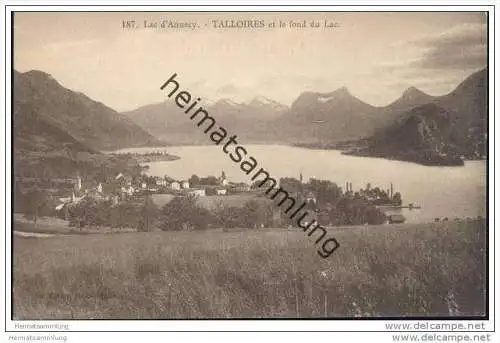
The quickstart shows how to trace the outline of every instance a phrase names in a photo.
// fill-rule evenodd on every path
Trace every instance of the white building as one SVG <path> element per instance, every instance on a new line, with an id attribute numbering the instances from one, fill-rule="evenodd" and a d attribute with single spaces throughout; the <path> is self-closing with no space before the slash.
<path id="1" fill-rule="evenodd" d="M 222 170 L 221 175 L 218 179 L 219 183 L 223 186 L 227 186 L 229 184 L 229 180 L 227 180 L 226 175 L 224 171 L 223 172 Z"/>
<path id="2" fill-rule="evenodd" d="M 191 194 L 195 196 L 206 196 L 206 194 L 205 189 L 196 189 L 189 191 L 189 194 Z"/>
<path id="3" fill-rule="evenodd" d="M 165 187 L 167 185 L 167 181 L 165 179 L 161 178 L 157 179 L 156 180 L 156 185 L 159 186 Z"/>
<path id="4" fill-rule="evenodd" d="M 130 185 L 126 187 L 124 186 L 121 187 L 121 192 L 130 196 L 132 196 L 134 193 L 134 188 Z"/>
<path id="5" fill-rule="evenodd" d="M 216 189 L 216 194 L 219 195 L 225 195 L 227 194 L 227 190 L 222 188 L 220 189 Z"/>
<path id="6" fill-rule="evenodd" d="M 317 200 L 315 195 L 311 192 L 308 192 L 307 196 L 306 194 L 306 201 L 308 204 L 311 200 L 315 205 L 317 201 Z"/>
<path id="7" fill-rule="evenodd" d="M 174 181 L 170 184 L 170 188 L 173 190 L 180 190 L 181 188 L 181 186 L 179 182 L 175 181 Z"/>
<path id="8" fill-rule="evenodd" d="M 82 188 L 82 180 L 80 176 L 78 174 L 77 179 L 77 189 L 79 192 Z"/>
<path id="9" fill-rule="evenodd" d="M 188 189 L 190 186 L 189 182 L 185 180 L 181 181 L 182 188 L 184 189 Z"/>
<path id="10" fill-rule="evenodd" d="M 134 193 L 134 187 L 130 185 L 127 188 L 127 195 L 132 196 Z"/>

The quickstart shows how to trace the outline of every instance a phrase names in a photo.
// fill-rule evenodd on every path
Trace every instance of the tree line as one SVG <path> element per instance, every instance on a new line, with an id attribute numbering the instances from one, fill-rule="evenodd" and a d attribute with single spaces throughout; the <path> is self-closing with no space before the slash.
<path id="1" fill-rule="evenodd" d="M 296 225 L 283 210 L 264 196 L 255 198 L 237 206 L 221 202 L 217 203 L 210 210 L 200 205 L 195 196 L 191 195 L 174 197 L 170 202 L 160 208 L 154 203 L 150 195 L 145 195 L 114 204 L 110 201 L 98 200 L 90 196 L 82 198 L 78 203 L 66 205 L 63 210 L 57 212 L 58 217 L 68 220 L 70 226 L 80 228 L 91 227 L 132 228 L 141 231 L 151 231 L 157 229 L 168 231 L 183 230 L 202 230 L 210 228 L 238 228 L 283 227 Z M 316 220 L 326 226 L 373 224 L 383 224 L 386 220 L 385 215 L 365 196 L 360 193 L 345 192 L 333 182 L 313 179 L 306 184 L 292 178 L 284 178 L 280 180 L 281 187 L 298 194 L 298 199 L 307 203 L 307 210 L 315 214 Z M 41 190 L 31 190 L 22 194 L 16 186 L 15 197 L 15 211 L 22 213 L 36 224 L 38 218 L 56 215 L 54 200 Z M 363 193 L 385 196 L 383 191 L 375 188 Z M 315 196 L 309 200 L 307 191 Z M 400 201 L 400 194 L 395 197 Z"/>

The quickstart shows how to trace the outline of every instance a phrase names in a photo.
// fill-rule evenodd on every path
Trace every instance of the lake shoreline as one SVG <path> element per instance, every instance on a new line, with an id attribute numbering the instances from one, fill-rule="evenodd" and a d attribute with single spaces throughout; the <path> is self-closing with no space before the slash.
<path id="1" fill-rule="evenodd" d="M 341 186 L 348 182 L 352 183 L 355 189 L 365 188 L 368 182 L 386 191 L 392 182 L 395 191 L 403 194 L 403 203 L 412 203 L 423 208 L 419 210 L 402 209 L 401 214 L 411 223 L 432 221 L 436 218 L 473 218 L 486 215 L 486 197 L 489 192 L 486 188 L 487 166 L 485 161 L 465 161 L 463 166 L 459 168 L 452 166 L 427 166 L 411 162 L 380 158 L 343 155 L 341 150 L 315 149 L 285 145 L 255 145 L 249 144 L 245 147 L 275 179 L 286 177 L 299 178 L 301 173 L 306 181 L 310 178 L 332 181 Z M 222 150 L 221 146 L 207 144 L 195 146 L 171 146 L 167 153 L 179 156 L 178 160 L 145 163 L 149 166 L 146 173 L 151 176 L 168 176 L 178 180 L 187 180 L 194 174 L 201 176 L 211 175 L 218 177 L 224 171 L 229 181 L 251 183 L 251 179 Z M 143 153 L 154 149 L 124 149 L 120 152 Z"/>
<path id="2" fill-rule="evenodd" d="M 180 157 L 175 155 L 171 155 L 169 154 L 167 155 L 161 155 L 157 156 L 153 155 L 154 156 L 148 156 L 144 155 L 134 156 L 135 159 L 141 164 L 153 162 L 167 161 L 174 161 L 180 159 Z"/>
<path id="3" fill-rule="evenodd" d="M 383 159 L 391 161 L 398 161 L 411 163 L 424 166 L 437 167 L 451 167 L 449 166 L 459 167 L 464 166 L 466 161 L 487 161 L 487 158 L 463 158 L 456 156 L 443 156 L 433 155 L 432 158 L 420 158 L 420 155 L 412 153 L 392 156 L 381 154 L 370 154 L 364 151 L 358 151 L 354 149 L 350 149 L 344 145 L 345 142 L 326 144 L 319 146 L 315 143 L 295 143 L 277 142 L 273 143 L 257 142 L 252 142 L 247 145 L 259 145 L 302 148 L 310 150 L 323 151 L 339 151 L 342 155 L 360 157 Z M 145 156 L 145 154 L 137 154 L 135 157 L 139 163 L 144 164 L 152 162 L 169 161 L 174 161 L 180 159 L 181 157 L 167 153 L 166 155 L 152 156 Z M 170 148 L 197 147 L 209 147 L 215 145 L 208 143 L 170 145 L 164 147 Z M 152 147 L 139 147 L 142 149 L 158 150 L 157 146 Z M 121 149 L 122 150 L 136 149 L 136 147 Z M 107 152 L 113 154 L 120 150 Z"/>
<path id="4" fill-rule="evenodd" d="M 179 156 L 171 154 L 164 152 L 159 152 L 131 153 L 121 153 L 122 150 L 118 150 L 109 152 L 106 152 L 106 154 L 111 155 L 128 156 L 136 160 L 139 164 L 143 164 L 152 162 L 171 161 L 179 160 L 180 158 Z M 148 147 L 140 147 L 143 149 L 148 149 Z M 133 147 L 128 149 L 134 149 Z"/>
<path id="5" fill-rule="evenodd" d="M 331 144 L 321 146 L 313 145 L 306 143 L 297 143 L 290 146 L 313 150 L 329 150 L 340 151 L 343 155 L 350 156 L 376 158 L 413 163 L 425 166 L 441 167 L 460 166 L 464 166 L 464 162 L 469 161 L 487 161 L 487 158 L 462 158 L 458 156 L 441 156 L 435 155 L 430 159 L 425 159 L 418 155 L 418 152 L 391 156 L 383 154 L 371 154 L 363 150 L 350 149 L 344 146 L 339 146 L 340 143 L 331 145 Z"/>

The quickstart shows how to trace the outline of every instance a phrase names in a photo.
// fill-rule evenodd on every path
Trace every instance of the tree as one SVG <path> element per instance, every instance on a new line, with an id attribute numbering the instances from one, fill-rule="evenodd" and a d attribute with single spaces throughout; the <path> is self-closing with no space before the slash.
<path id="1" fill-rule="evenodd" d="M 243 225 L 248 228 L 255 227 L 259 227 L 261 224 L 268 227 L 272 225 L 273 215 L 272 207 L 273 205 L 269 203 L 260 203 L 255 200 L 251 200 L 246 202 L 242 209 Z"/>
<path id="2" fill-rule="evenodd" d="M 120 202 L 117 206 L 110 208 L 110 211 L 108 225 L 121 229 L 126 227 L 133 228 L 137 228 L 139 221 L 139 214 L 138 207 L 133 203 L 129 201 Z"/>
<path id="3" fill-rule="evenodd" d="M 191 187 L 192 187 L 196 186 L 200 184 L 200 178 L 195 174 L 193 174 L 188 180 L 189 183 Z"/>
<path id="4" fill-rule="evenodd" d="M 243 216 L 243 212 L 241 207 L 231 206 L 224 204 L 217 207 L 214 212 L 214 220 L 215 224 L 223 228 L 231 228 L 244 227 Z"/>
<path id="5" fill-rule="evenodd" d="M 22 196 L 22 211 L 27 219 L 32 220 L 35 226 L 37 225 L 37 220 L 44 217 L 50 213 L 49 199 L 46 193 L 38 189 L 28 190 L 28 192 Z"/>
<path id="6" fill-rule="evenodd" d="M 96 201 L 96 211 L 94 224 L 98 226 L 105 226 L 109 225 L 110 220 L 111 208 L 111 201 L 104 201 L 97 203 Z"/>
<path id="7" fill-rule="evenodd" d="M 379 209 L 374 206 L 371 206 L 367 209 L 366 214 L 366 222 L 369 224 L 373 225 L 377 225 L 385 223 L 386 219 L 386 217 L 384 213 Z"/>
<path id="8" fill-rule="evenodd" d="M 252 200 L 245 203 L 242 209 L 243 220 L 244 226 L 249 228 L 258 226 L 262 216 L 260 214 L 260 206 L 258 202 L 254 200 Z"/>
<path id="9" fill-rule="evenodd" d="M 140 215 L 139 216 L 140 218 L 138 224 L 138 228 L 137 226 L 138 231 L 151 231 L 157 219 L 159 211 L 158 208 L 151 199 L 150 195 L 146 195 L 144 203 L 141 207 L 139 211 Z"/>
<path id="10" fill-rule="evenodd" d="M 113 178 L 103 184 L 102 183 L 103 188 L 103 192 L 106 194 L 120 195 L 121 193 L 121 189 L 119 181 Z"/>
<path id="11" fill-rule="evenodd" d="M 260 180 L 256 180 L 250 185 L 250 189 L 254 190 L 255 189 L 259 189 L 261 186 L 262 181 Z"/>
<path id="12" fill-rule="evenodd" d="M 217 194 L 216 189 L 216 187 L 206 187 L 205 190 L 206 196 L 210 196 L 215 195 Z"/>
<path id="13" fill-rule="evenodd" d="M 160 216 L 160 228 L 163 230 L 176 230 L 176 231 L 189 229 L 199 230 L 208 228 L 208 225 L 212 220 L 210 212 L 206 209 L 198 205 L 196 201 L 196 197 L 192 195 L 182 196 L 173 198 L 172 200 L 161 209 Z"/>
<path id="14" fill-rule="evenodd" d="M 319 203 L 322 205 L 326 204 L 326 203 L 334 201 L 342 195 L 341 190 L 336 184 L 330 181 L 326 180 L 320 180 L 312 178 L 308 185 L 308 189 L 316 195 L 317 201 Z"/>
<path id="15" fill-rule="evenodd" d="M 213 186 L 218 185 L 219 181 L 218 180 L 215 176 L 207 176 L 209 177 L 204 177 L 200 178 L 199 183 L 201 185 L 209 185 Z"/>
<path id="16" fill-rule="evenodd" d="M 280 187 L 290 193 L 297 193 L 302 191 L 302 183 L 298 179 L 291 177 L 282 177 L 284 178 L 280 178 Z"/>
<path id="17" fill-rule="evenodd" d="M 98 221 L 98 207 L 97 203 L 95 199 L 88 197 L 86 197 L 70 208 L 70 226 L 76 226 L 81 229 L 86 226 L 90 226 L 95 225 Z"/>
<path id="18" fill-rule="evenodd" d="M 401 195 L 399 192 L 397 192 L 393 195 L 392 202 L 398 205 L 401 205 L 402 204 L 402 200 Z"/>

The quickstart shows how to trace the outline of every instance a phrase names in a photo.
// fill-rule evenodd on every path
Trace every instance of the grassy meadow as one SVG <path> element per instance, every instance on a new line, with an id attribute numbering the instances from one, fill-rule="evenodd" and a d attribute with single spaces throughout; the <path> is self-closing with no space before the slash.
<path id="1" fill-rule="evenodd" d="M 127 233 L 112 235 L 88 235 L 41 238 L 14 237 L 13 284 L 13 314 L 15 319 L 114 319 L 179 318 L 332 317 L 452 315 L 456 316 L 485 315 L 486 255 L 486 227 L 484 221 L 471 221 L 371 226 L 333 229 L 341 247 L 326 259 L 320 258 L 313 240 L 301 232 L 293 230 L 246 231 L 225 233 L 218 230 L 199 232 L 171 232 Z"/>
<path id="2" fill-rule="evenodd" d="M 21 214 L 15 213 L 13 216 L 15 232 L 18 233 L 24 233 L 35 236 L 39 235 L 78 235 L 112 233 L 135 232 L 136 230 L 132 228 L 124 228 L 98 227 L 88 228 L 90 227 L 80 228 L 72 227 L 68 226 L 68 221 L 53 217 L 46 217 L 38 219 L 36 226 L 32 221 L 27 219 Z"/>
<path id="3" fill-rule="evenodd" d="M 215 209 L 219 205 L 223 204 L 221 205 L 240 207 L 249 201 L 253 200 L 262 201 L 266 201 L 272 204 L 272 200 L 270 200 L 266 197 L 262 196 L 258 196 L 260 193 L 240 193 L 242 194 L 226 195 L 215 195 L 199 197 L 197 199 L 197 203 L 201 206 L 209 210 Z M 154 204 L 160 208 L 161 208 L 172 200 L 174 196 L 170 194 L 154 194 L 152 197 Z"/>

